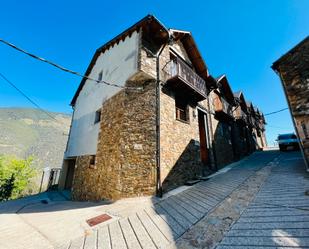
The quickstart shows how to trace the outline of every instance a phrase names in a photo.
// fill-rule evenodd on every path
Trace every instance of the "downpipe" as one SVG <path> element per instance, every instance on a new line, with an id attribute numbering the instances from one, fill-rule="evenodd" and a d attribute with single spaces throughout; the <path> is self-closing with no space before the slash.
<path id="1" fill-rule="evenodd" d="M 161 198 L 163 197 L 163 193 L 162 186 L 161 178 L 160 151 L 160 93 L 161 89 L 160 78 L 160 56 L 166 46 L 166 44 L 164 44 L 155 56 L 156 60 L 156 111 L 156 159 L 157 179 L 157 187 L 156 185 L 157 196 Z"/>

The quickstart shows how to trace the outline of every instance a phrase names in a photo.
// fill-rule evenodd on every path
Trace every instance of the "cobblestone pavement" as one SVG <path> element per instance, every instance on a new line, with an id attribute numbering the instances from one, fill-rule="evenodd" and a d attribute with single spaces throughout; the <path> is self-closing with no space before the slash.
<path id="1" fill-rule="evenodd" d="M 249 178 L 278 156 L 278 151 L 269 152 L 258 152 L 243 160 L 227 167 L 221 173 L 217 174 L 208 181 L 201 182 L 176 194 L 162 200 L 152 198 L 152 204 L 145 202 L 132 202 L 127 205 L 123 202 L 95 207 L 96 214 L 104 212 L 115 215 L 111 221 L 82 230 L 84 234 L 79 236 L 80 230 L 71 226 L 77 223 L 71 223 L 71 220 L 88 217 L 95 214 L 94 209 L 89 207 L 86 213 L 81 210 L 84 204 L 60 201 L 63 210 L 48 209 L 49 203 L 42 212 L 42 205 L 24 207 L 24 213 L 16 214 L 16 208 L 12 209 L 11 213 L 6 210 L 9 204 L 0 206 L 0 248 L 63 248 L 67 249 L 82 248 L 110 248 L 114 249 L 121 248 L 168 248 L 180 238 L 209 214 Z M 221 246 L 228 249 L 235 242 L 223 239 Z M 232 240 L 235 236 L 230 235 L 226 236 Z M 76 205 L 80 205 L 81 209 L 76 209 Z M 254 205 L 262 205 L 255 201 Z M 87 225 L 83 219 L 83 226 Z M 286 167 L 287 172 L 290 167 Z M 234 248 L 238 247 L 236 243 Z"/>
<path id="2" fill-rule="evenodd" d="M 309 248 L 309 174 L 304 172 L 304 165 L 299 153 L 295 152 L 281 153 L 279 164 L 273 168 L 270 175 L 253 201 L 226 235 L 216 249 L 230 249 L 253 248 L 257 249 L 284 248 Z"/>

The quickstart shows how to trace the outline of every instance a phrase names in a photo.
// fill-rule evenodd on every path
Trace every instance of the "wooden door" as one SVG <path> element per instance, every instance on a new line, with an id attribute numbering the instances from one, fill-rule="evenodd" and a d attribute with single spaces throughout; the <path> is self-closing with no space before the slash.
<path id="1" fill-rule="evenodd" d="M 208 164 L 209 158 L 207 142 L 207 133 L 206 118 L 206 114 L 201 111 L 198 111 L 198 121 L 199 127 L 200 145 L 200 151 L 201 159 L 202 163 L 207 164 Z"/>

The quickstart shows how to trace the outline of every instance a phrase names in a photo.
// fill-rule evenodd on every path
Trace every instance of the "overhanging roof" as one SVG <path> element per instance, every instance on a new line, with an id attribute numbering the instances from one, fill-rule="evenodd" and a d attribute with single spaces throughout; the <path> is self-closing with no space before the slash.
<path id="1" fill-rule="evenodd" d="M 218 86 L 221 92 L 222 90 L 223 92 L 224 98 L 225 96 L 227 100 L 229 99 L 232 104 L 235 104 L 234 95 L 227 78 L 225 74 L 222 75 L 216 78 L 217 82 L 218 82 Z"/>
<path id="2" fill-rule="evenodd" d="M 182 43 L 195 69 L 200 76 L 206 81 L 209 76 L 208 68 L 207 67 L 204 61 L 195 41 L 191 33 L 191 32 L 183 30 L 173 29 L 169 29 L 171 35 L 174 40 L 180 40 Z"/>
<path id="3" fill-rule="evenodd" d="M 309 42 L 309 36 L 308 36 L 304 39 L 290 50 L 285 54 L 281 56 L 278 60 L 273 63 L 271 67 L 273 70 L 278 71 L 280 64 L 284 63 L 284 62 L 287 58 L 291 56 L 307 42 Z"/>
<path id="4" fill-rule="evenodd" d="M 238 92 L 234 92 L 234 96 L 240 100 L 240 104 L 243 110 L 245 110 L 247 113 L 247 103 L 245 99 L 244 95 L 242 91 L 236 91 Z"/>
<path id="5" fill-rule="evenodd" d="M 166 39 L 168 42 L 169 32 L 165 27 L 155 16 L 151 15 L 147 15 L 147 16 L 143 18 L 139 21 L 118 35 L 112 39 L 96 50 L 87 69 L 85 73 L 86 76 L 90 76 L 89 75 L 96 61 L 100 54 L 111 47 L 116 44 L 120 41 L 125 39 L 126 37 L 131 35 L 133 32 L 138 30 L 141 28 L 145 27 L 150 28 L 154 30 L 158 30 L 161 31 L 156 33 L 154 32 L 153 31 L 153 35 L 161 36 L 162 39 Z M 75 102 L 87 79 L 83 78 L 71 102 L 71 105 L 74 106 Z"/>

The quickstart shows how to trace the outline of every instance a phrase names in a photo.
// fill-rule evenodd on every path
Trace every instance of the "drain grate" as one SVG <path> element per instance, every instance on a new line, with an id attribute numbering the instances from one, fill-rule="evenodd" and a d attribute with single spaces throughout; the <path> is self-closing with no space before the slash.
<path id="1" fill-rule="evenodd" d="M 112 219 L 112 217 L 106 214 L 102 214 L 102 215 L 97 216 L 89 219 L 87 220 L 86 221 L 89 226 L 91 226 L 91 227 L 106 221 L 110 219 Z"/>

